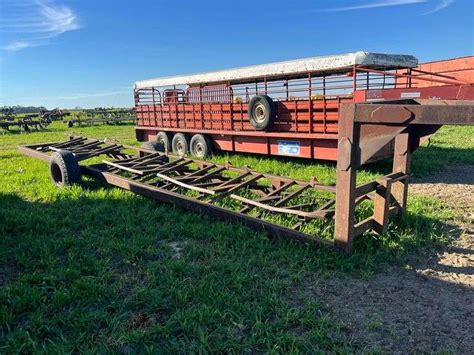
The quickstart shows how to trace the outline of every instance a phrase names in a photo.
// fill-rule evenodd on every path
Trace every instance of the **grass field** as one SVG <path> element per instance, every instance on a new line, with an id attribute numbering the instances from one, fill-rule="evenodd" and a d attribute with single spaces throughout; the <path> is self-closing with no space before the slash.
<path id="1" fill-rule="evenodd" d="M 428 255 L 451 239 L 444 232 L 442 221 L 463 218 L 440 201 L 428 197 L 410 196 L 406 215 L 391 224 L 389 232 L 382 236 L 367 235 L 357 241 L 354 254 L 348 258 L 324 249 L 291 242 L 270 239 L 265 235 L 236 224 L 229 224 L 158 203 L 86 178 L 82 185 L 58 190 L 51 184 L 46 163 L 18 154 L 16 145 L 64 139 L 69 131 L 64 123 L 55 122 L 44 131 L 27 134 L 7 134 L 0 137 L 0 353 L 23 352 L 58 353 L 76 351 L 105 352 L 210 352 L 351 352 L 360 350 L 359 345 L 346 338 L 338 323 L 321 312 L 321 301 L 293 292 L 310 274 L 331 277 L 371 278 L 389 265 L 403 265 L 410 258 Z M 432 140 L 430 147 L 421 147 L 413 157 L 413 174 L 419 176 L 432 174 L 450 164 L 474 164 L 474 127 L 444 127 Z M 218 162 L 229 161 L 236 166 L 247 165 L 257 170 L 306 180 L 314 176 L 325 183 L 335 183 L 335 164 L 248 155 L 222 155 L 211 158 Z M 131 125 L 99 126 L 71 129 L 73 133 L 99 138 L 114 138 L 125 144 L 136 144 Z M 359 175 L 359 183 L 389 171 L 389 162 L 367 166 Z"/>

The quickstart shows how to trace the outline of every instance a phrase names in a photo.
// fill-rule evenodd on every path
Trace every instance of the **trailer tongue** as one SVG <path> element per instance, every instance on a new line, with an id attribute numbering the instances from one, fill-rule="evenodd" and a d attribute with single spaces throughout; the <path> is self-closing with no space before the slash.
<path id="1" fill-rule="evenodd" d="M 337 176 L 336 186 L 321 185 L 316 178 L 308 182 L 257 172 L 247 168 L 236 168 L 229 164 L 223 165 L 141 149 L 135 149 L 135 154 L 130 154 L 130 147 L 79 137 L 63 142 L 37 144 L 18 147 L 24 154 L 47 161 L 51 161 L 53 181 L 60 185 L 71 164 L 59 164 L 50 156 L 65 154 L 73 154 L 76 163 L 97 156 L 106 156 L 102 163 L 79 165 L 82 173 L 102 178 L 108 183 L 163 202 L 171 203 L 188 210 L 209 214 L 216 218 L 240 222 L 273 235 L 313 242 L 336 248 L 345 253 L 352 253 L 354 238 L 369 230 L 382 234 L 387 229 L 389 217 L 402 213 L 406 207 L 411 154 L 421 143 L 445 124 L 474 125 L 474 101 L 410 100 L 359 104 L 345 104 L 341 106 L 341 118 L 339 126 Z M 356 186 L 356 173 L 362 162 L 393 140 L 395 144 L 392 172 L 374 181 Z M 328 226 L 334 224 L 334 239 L 326 239 L 308 233 L 308 225 L 317 220 L 323 220 Z M 364 201 L 373 205 L 373 214 L 364 219 L 356 216 L 356 208 Z"/>

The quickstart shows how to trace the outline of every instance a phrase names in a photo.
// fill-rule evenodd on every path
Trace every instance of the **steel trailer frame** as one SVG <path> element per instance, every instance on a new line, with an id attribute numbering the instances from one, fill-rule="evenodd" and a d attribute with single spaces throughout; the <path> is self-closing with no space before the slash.
<path id="1" fill-rule="evenodd" d="M 390 217 L 401 214 L 406 208 L 411 156 L 421 143 L 444 125 L 474 125 L 474 101 L 412 100 L 397 100 L 377 103 L 355 103 L 342 105 L 338 145 L 337 179 L 336 186 L 321 185 L 315 178 L 308 182 L 257 172 L 247 168 L 236 168 L 229 164 L 223 165 L 100 141 L 77 137 L 65 142 L 36 144 L 18 147 L 25 154 L 48 162 L 51 152 L 65 149 L 73 152 L 79 161 L 102 155 L 112 158 L 97 164 L 81 165 L 82 173 L 101 178 L 109 184 L 164 202 L 171 203 L 190 211 L 208 214 L 216 218 L 239 222 L 272 235 L 312 242 L 331 247 L 347 254 L 352 253 L 354 239 L 370 229 L 379 234 L 387 230 Z M 366 157 L 371 156 L 391 142 L 395 142 L 392 172 L 368 183 L 356 185 L 357 171 Z M 305 233 L 305 224 L 317 219 L 334 222 L 334 240 L 329 240 Z M 356 220 L 356 206 L 364 201 L 373 201 L 373 214 L 362 220 Z M 290 227 L 262 217 L 276 214 L 292 218 L 297 222 Z M 225 198 L 240 203 L 240 211 L 232 210 L 221 203 Z M 130 154 L 128 149 L 134 149 L 136 154 Z M 333 194 L 336 198 L 329 198 L 326 193 Z"/>

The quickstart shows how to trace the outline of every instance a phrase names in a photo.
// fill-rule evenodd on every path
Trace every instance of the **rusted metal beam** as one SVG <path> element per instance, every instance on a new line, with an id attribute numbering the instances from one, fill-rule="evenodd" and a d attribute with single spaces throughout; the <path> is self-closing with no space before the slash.
<path id="1" fill-rule="evenodd" d="M 418 102 L 414 101 L 414 104 L 394 104 L 368 103 L 346 104 L 344 106 L 353 111 L 353 121 L 360 123 L 371 123 L 410 124 L 414 125 L 423 124 L 435 125 L 439 124 L 462 125 L 474 125 L 474 101 L 468 100 L 459 100 L 455 101 L 449 100 L 437 100 L 429 101 L 425 100 Z"/>
<path id="2" fill-rule="evenodd" d="M 352 252 L 353 242 L 355 235 L 355 217 L 356 179 L 357 169 L 360 164 L 360 158 L 359 141 L 360 129 L 359 125 L 354 124 L 353 117 L 353 107 L 344 107 L 345 109 L 341 111 L 341 116 L 339 124 L 339 131 L 338 152 L 339 156 L 337 164 L 336 203 L 334 237 L 335 247 L 342 252 L 347 254 Z"/>

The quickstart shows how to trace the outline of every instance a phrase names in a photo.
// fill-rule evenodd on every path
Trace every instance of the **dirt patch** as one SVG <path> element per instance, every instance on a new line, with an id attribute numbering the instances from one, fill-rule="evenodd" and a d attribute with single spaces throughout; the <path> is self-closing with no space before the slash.
<path id="1" fill-rule="evenodd" d="M 156 314 L 146 314 L 142 312 L 137 312 L 139 313 L 132 314 L 129 320 L 128 321 L 128 327 L 132 329 L 141 329 L 151 327 L 163 323 L 163 319 Z"/>
<path id="2" fill-rule="evenodd" d="M 421 194 L 438 198 L 446 202 L 448 206 L 461 212 L 466 221 L 471 224 L 474 222 L 474 165 L 460 165 L 449 167 L 444 171 L 434 175 L 422 178 L 413 179 L 410 184 L 410 192 Z"/>
<path id="3" fill-rule="evenodd" d="M 453 208 L 461 212 L 466 217 L 461 225 L 446 225 L 447 230 L 453 237 L 453 243 L 429 259 L 410 261 L 411 267 L 393 267 L 367 281 L 351 278 L 341 278 L 306 280 L 299 292 L 301 298 L 315 298 L 322 301 L 324 311 L 343 325 L 343 332 L 352 344 L 362 350 L 378 348 L 383 352 L 405 353 L 450 351 L 456 353 L 471 353 L 474 348 L 474 269 L 474 235 L 472 231 L 472 220 L 474 212 L 474 166 L 451 167 L 443 173 L 427 178 L 415 180 L 411 188 L 412 192 L 440 198 Z"/>
<path id="4" fill-rule="evenodd" d="M 308 288 L 310 296 L 326 300 L 323 308 L 343 325 L 343 331 L 356 347 L 366 350 L 378 348 L 384 352 L 399 352 L 403 353 L 428 352 L 447 350 L 459 353 L 470 353 L 474 345 L 473 306 L 474 291 L 461 283 L 452 283 L 441 277 L 434 277 L 423 269 L 404 270 L 400 268 L 392 268 L 368 281 L 349 279 L 337 279 L 325 280 Z"/>

